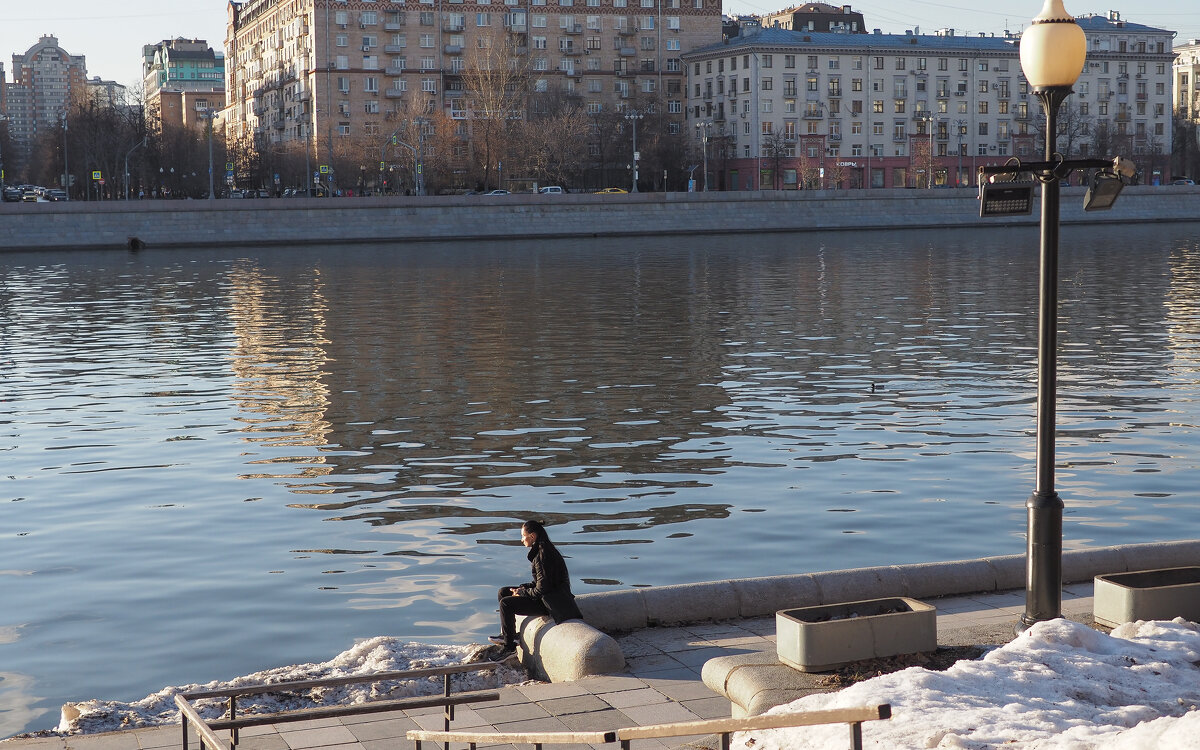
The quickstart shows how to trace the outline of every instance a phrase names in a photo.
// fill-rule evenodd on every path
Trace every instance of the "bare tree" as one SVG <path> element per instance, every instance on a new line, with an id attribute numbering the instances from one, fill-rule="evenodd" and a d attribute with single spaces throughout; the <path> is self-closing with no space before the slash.
<path id="1" fill-rule="evenodd" d="M 525 118 L 528 92 L 528 56 L 518 53 L 518 37 L 501 29 L 478 35 L 462 74 L 462 80 L 469 102 L 468 118 L 470 123 L 472 145 L 477 148 L 475 155 L 486 188 L 491 182 L 491 173 L 509 153 L 519 123 Z"/>
<path id="2" fill-rule="evenodd" d="M 771 189 L 782 189 L 782 177 L 781 173 L 784 161 L 789 150 L 794 148 L 781 131 L 773 130 L 762 138 L 763 155 L 771 166 L 772 181 Z"/>

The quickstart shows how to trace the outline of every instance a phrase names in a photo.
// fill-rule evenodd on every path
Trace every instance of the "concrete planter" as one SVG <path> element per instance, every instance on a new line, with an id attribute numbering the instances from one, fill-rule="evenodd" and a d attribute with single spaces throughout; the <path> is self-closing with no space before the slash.
<path id="1" fill-rule="evenodd" d="M 1094 578 L 1094 617 L 1096 622 L 1110 627 L 1139 620 L 1169 620 L 1179 616 L 1194 622 L 1200 622 L 1200 567 L 1181 567 L 1147 571 L 1100 575 Z"/>
<path id="2" fill-rule="evenodd" d="M 776 612 L 778 657 L 783 663 L 805 672 L 827 671 L 860 660 L 937 650 L 936 608 L 906 596 L 784 610 Z"/>

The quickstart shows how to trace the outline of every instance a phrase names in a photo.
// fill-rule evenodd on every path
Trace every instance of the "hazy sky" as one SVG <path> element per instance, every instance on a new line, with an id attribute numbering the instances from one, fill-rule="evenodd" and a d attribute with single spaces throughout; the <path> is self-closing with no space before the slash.
<path id="1" fill-rule="evenodd" d="M 24 52 L 44 34 L 54 34 L 68 53 L 86 55 L 89 75 L 132 85 L 140 80 L 141 46 L 177 36 L 205 39 L 218 50 L 224 39 L 227 2 L 219 0 L 0 0 L 0 61 L 11 76 L 11 55 Z M 879 28 L 886 33 L 901 33 L 916 26 L 925 34 L 947 26 L 961 33 L 999 33 L 1007 29 L 1020 30 L 1039 12 L 1043 0 L 1011 0 L 994 3 L 978 0 L 935 2 L 928 0 L 849 0 L 854 9 L 864 14 L 868 28 Z M 1200 2 L 1196 0 L 1156 0 L 1135 5 L 1112 2 L 1090 5 L 1083 0 L 1065 0 L 1068 11 L 1077 15 L 1118 10 L 1125 20 L 1178 31 L 1177 42 L 1200 38 Z M 725 13 L 763 13 L 798 4 L 801 0 L 725 0 Z"/>

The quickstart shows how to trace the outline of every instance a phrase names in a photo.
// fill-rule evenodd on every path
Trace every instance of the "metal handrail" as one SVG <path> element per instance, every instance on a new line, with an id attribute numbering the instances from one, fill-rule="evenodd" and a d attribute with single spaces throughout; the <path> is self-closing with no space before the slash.
<path id="1" fill-rule="evenodd" d="M 525 732 L 493 733 L 461 732 L 444 732 L 421 730 L 408 730 L 407 738 L 415 742 L 415 750 L 421 750 L 423 741 L 445 743 L 447 748 L 451 742 L 467 743 L 472 750 L 479 744 L 532 744 L 536 750 L 541 750 L 542 744 L 608 744 L 616 741 L 616 731 L 552 732 L 531 733 Z"/>
<path id="2" fill-rule="evenodd" d="M 462 732 L 411 730 L 406 733 L 406 738 L 415 742 L 415 750 L 421 750 L 423 742 L 441 742 L 448 748 L 451 742 L 467 743 L 472 750 L 481 745 L 533 744 L 537 750 L 544 744 L 604 744 L 620 740 L 622 750 L 630 750 L 631 740 L 715 734 L 721 735 L 721 750 L 729 750 L 731 734 L 735 732 L 842 723 L 850 724 L 851 749 L 862 750 L 861 724 L 866 721 L 890 719 L 891 715 L 890 703 L 875 706 L 768 715 L 734 719 L 702 720 L 624 728 L 611 732 L 550 732 L 546 733 Z"/>
<path id="3" fill-rule="evenodd" d="M 237 747 L 239 729 L 253 726 L 374 713 L 407 708 L 444 707 L 444 727 L 447 733 L 454 718 L 454 706 L 462 704 L 499 700 L 498 692 L 450 694 L 451 675 L 494 669 L 499 665 L 491 662 L 476 663 L 416 670 L 383 672 L 344 677 L 259 684 L 179 694 L 173 699 L 181 711 L 183 750 L 188 750 L 188 724 L 195 724 L 200 740 L 201 750 L 227 750 L 215 733 L 219 729 L 230 729 L 229 750 Z M 422 696 L 372 702 L 350 706 L 328 706 L 269 714 L 257 714 L 237 718 L 237 697 L 363 683 L 372 683 L 398 679 L 417 679 L 437 676 L 444 677 L 442 696 Z M 191 700 L 228 697 L 228 719 L 205 721 L 191 704 Z"/>
<path id="4" fill-rule="evenodd" d="M 735 732 L 841 723 L 849 723 L 851 734 L 851 749 L 862 750 L 861 724 L 865 721 L 891 719 L 891 704 L 882 704 L 874 706 L 755 716 L 754 717 L 693 721 L 625 728 L 616 731 L 623 750 L 629 750 L 631 739 L 651 739 L 702 734 L 721 734 L 721 750 L 729 750 L 731 734 Z"/>

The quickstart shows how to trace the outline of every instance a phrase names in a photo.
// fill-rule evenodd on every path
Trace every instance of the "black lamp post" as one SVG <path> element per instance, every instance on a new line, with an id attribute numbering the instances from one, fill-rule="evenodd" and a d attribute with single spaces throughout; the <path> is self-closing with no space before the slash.
<path id="1" fill-rule="evenodd" d="M 1037 415 L 1035 489 L 1027 503 L 1026 609 L 1018 627 L 1027 628 L 1035 623 L 1061 617 L 1062 549 L 1062 523 L 1064 503 L 1055 490 L 1055 443 L 1058 255 L 1060 212 L 1060 177 L 1052 166 L 1035 174 L 1041 186 Z M 1045 160 L 1049 165 L 1064 158 L 1057 154 L 1057 115 L 1060 105 L 1071 94 L 1086 60 L 1086 34 L 1065 10 L 1062 0 L 1046 0 L 1043 9 L 1020 39 L 1020 56 L 1023 73 L 1046 110 Z"/>

